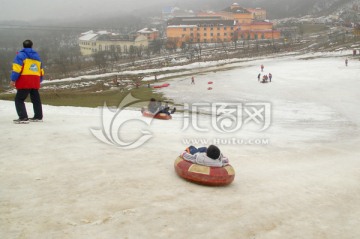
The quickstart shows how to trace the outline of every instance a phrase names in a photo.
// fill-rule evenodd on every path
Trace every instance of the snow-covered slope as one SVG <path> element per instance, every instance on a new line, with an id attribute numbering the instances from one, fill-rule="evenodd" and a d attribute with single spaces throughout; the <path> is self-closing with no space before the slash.
<path id="1" fill-rule="evenodd" d="M 148 121 L 130 107 L 123 110 L 44 106 L 44 122 L 25 125 L 16 125 L 11 122 L 16 116 L 14 102 L 0 101 L 0 213 L 1 217 L 0 234 L 2 238 L 232 238 L 316 238 L 347 239 L 359 237 L 360 199 L 359 177 L 360 173 L 359 129 L 360 117 L 358 90 L 360 85 L 358 77 L 360 62 L 343 53 L 256 60 L 232 65 L 231 69 L 218 69 L 213 72 L 195 75 L 195 85 L 191 85 L 190 78 L 179 77 L 170 82 L 170 87 L 160 89 L 165 95 L 191 107 L 197 107 L 206 114 L 176 113 L 170 121 Z M 227 187 L 205 187 L 184 181 L 175 174 L 173 163 L 178 154 L 189 144 L 203 144 L 217 142 L 223 153 L 228 157 L 236 172 L 235 181 Z M 225 103 L 243 106 L 244 114 L 238 120 L 243 122 L 242 128 L 225 134 L 217 122 L 224 126 L 232 124 L 237 119 L 219 118 L 225 114 L 213 114 L 209 106 L 215 103 Z M 248 123 L 249 115 L 244 111 L 252 112 L 255 103 L 270 105 L 270 116 L 259 111 L 264 118 Z M 265 74 L 271 72 L 274 77 L 272 83 L 262 84 L 257 81 L 261 63 L 265 65 Z M 152 136 L 136 148 L 126 149 L 121 143 L 132 143 L 144 135 Z M 350 57 L 348 68 L 344 63 L 345 57 Z M 260 131 L 267 119 L 269 123 L 265 130 Z M 30 115 L 32 104 L 27 104 Z M 209 81 L 213 82 L 209 91 Z"/>

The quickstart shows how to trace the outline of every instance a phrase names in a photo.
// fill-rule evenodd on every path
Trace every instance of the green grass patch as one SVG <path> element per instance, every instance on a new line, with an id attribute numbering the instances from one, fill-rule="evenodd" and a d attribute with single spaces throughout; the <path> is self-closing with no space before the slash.
<path id="1" fill-rule="evenodd" d="M 109 106 L 118 107 L 124 97 L 131 93 L 133 97 L 137 98 L 141 101 L 139 104 L 131 105 L 139 108 L 146 105 L 150 98 L 154 98 L 157 100 L 168 101 L 172 104 L 172 100 L 166 98 L 160 93 L 155 92 L 150 88 L 144 87 L 134 88 L 135 89 L 121 91 L 119 90 L 107 90 L 99 92 L 88 92 L 84 91 L 76 92 L 71 92 L 70 90 L 56 91 L 44 91 L 40 90 L 41 99 L 43 104 L 46 104 L 56 106 L 67 106 L 90 107 L 94 107 L 103 106 L 105 102 Z M 0 97 L 1 100 L 14 100 L 15 94 L 1 94 Z M 30 97 L 28 97 L 26 101 L 30 102 Z"/>
<path id="2" fill-rule="evenodd" d="M 308 23 L 304 23 L 300 25 L 299 26 L 299 30 L 303 32 L 304 34 L 308 34 L 321 32 L 326 30 L 329 28 L 326 25 L 322 24 L 314 24 Z"/>

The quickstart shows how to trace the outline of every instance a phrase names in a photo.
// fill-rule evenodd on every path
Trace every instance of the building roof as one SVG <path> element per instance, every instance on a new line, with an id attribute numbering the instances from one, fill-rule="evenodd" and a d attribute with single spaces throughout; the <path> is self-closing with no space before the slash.
<path id="1" fill-rule="evenodd" d="M 79 40 L 87 41 L 94 40 L 97 38 L 98 34 L 94 33 L 90 33 L 83 35 L 80 37 L 79 36 Z"/>
<path id="2" fill-rule="evenodd" d="M 240 25 L 273 25 L 273 23 L 265 21 L 257 21 L 255 22 L 256 21 L 249 23 L 243 23 Z"/>
<path id="3" fill-rule="evenodd" d="M 82 33 L 81 34 L 81 35 L 85 35 L 94 33 L 94 31 L 93 30 L 89 30 L 89 31 Z"/>
<path id="4" fill-rule="evenodd" d="M 171 28 L 181 28 L 192 27 L 196 27 L 199 25 L 169 25 L 166 27 Z"/>
<path id="5" fill-rule="evenodd" d="M 224 12 L 239 13 L 248 13 L 246 14 L 250 13 L 249 11 L 244 8 L 237 6 L 234 7 L 234 4 L 232 7 L 228 7 L 223 10 Z"/>
<path id="6" fill-rule="evenodd" d="M 266 11 L 264 9 L 260 8 L 246 8 L 246 10 L 254 12 L 259 11 Z"/>
<path id="7" fill-rule="evenodd" d="M 108 34 L 110 35 L 100 35 L 97 39 L 97 40 L 102 41 L 134 41 L 136 37 L 137 36 L 129 35 L 112 35 Z"/>
<path id="8" fill-rule="evenodd" d="M 105 30 L 100 31 L 96 32 L 95 32 L 92 30 L 88 31 L 83 33 L 81 33 L 81 37 L 79 37 L 79 40 L 88 41 L 93 40 L 95 40 L 99 37 L 97 36 L 104 35 L 111 34 L 111 33 Z"/>
<path id="9" fill-rule="evenodd" d="M 144 28 L 140 30 L 139 29 L 138 33 L 150 33 L 157 32 L 159 31 L 155 28 Z"/>
<path id="10" fill-rule="evenodd" d="M 78 39 L 82 41 L 127 41 L 135 41 L 138 37 L 136 34 L 122 35 L 105 31 L 107 30 L 95 32 L 91 30 L 91 31 L 86 32 L 81 34 L 81 35 Z M 151 29 L 156 31 L 158 31 L 155 29 Z"/>
<path id="11" fill-rule="evenodd" d="M 185 26 L 192 25 L 234 25 L 234 21 L 232 20 L 224 20 L 220 18 L 222 17 L 216 16 L 208 16 L 204 17 L 179 17 L 168 20 L 167 24 L 169 25 L 167 26 L 183 25 Z"/>

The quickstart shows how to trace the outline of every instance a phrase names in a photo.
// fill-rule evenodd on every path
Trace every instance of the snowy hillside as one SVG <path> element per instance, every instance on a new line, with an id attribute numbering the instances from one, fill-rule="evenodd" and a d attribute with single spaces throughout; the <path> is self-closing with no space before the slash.
<path id="1" fill-rule="evenodd" d="M 219 1 L 211 0 L 212 1 L 206 0 L 208 1 L 199 1 L 196 3 L 184 1 L 181 3 L 187 6 L 202 8 L 206 7 L 214 9 L 222 9 L 230 5 L 234 2 L 238 3 L 244 7 L 259 7 L 263 8 L 267 10 L 268 17 L 271 19 L 277 18 L 292 17 L 300 17 L 306 15 L 313 14 L 317 14 L 324 15 L 331 14 L 340 10 L 344 8 L 351 8 L 353 4 L 360 5 L 360 0 L 304 0 L 300 1 L 294 0 L 274 0 L 270 1 L 266 0 L 256 0 L 228 1 L 223 1 L 220 3 Z"/>
<path id="2" fill-rule="evenodd" d="M 347 239 L 360 238 L 360 189 L 359 185 L 360 165 L 359 135 L 360 119 L 359 77 L 360 61 L 352 57 L 350 52 L 339 52 L 267 58 L 231 63 L 227 69 L 214 67 L 214 71 L 195 74 L 195 85 L 191 85 L 190 77 L 177 77 L 171 81 L 169 87 L 158 89 L 168 97 L 194 110 L 197 106 L 201 114 L 177 112 L 171 121 L 149 120 L 130 107 L 120 109 L 44 106 L 44 122 L 16 125 L 11 122 L 16 116 L 14 102 L 0 100 L 0 145 L 0 209 L 1 215 L 0 232 L 1 238 L 167 238 L 192 238 L 269 239 L 308 238 Z M 217 143 L 236 171 L 235 181 L 227 187 L 206 187 L 185 181 L 176 175 L 173 164 L 180 152 L 190 144 L 199 145 Z M 214 114 L 212 107 L 215 103 L 242 106 L 243 114 L 237 114 L 235 118 L 223 118 L 224 114 Z M 257 75 L 273 73 L 272 83 L 258 83 Z M 242 126 L 236 130 L 230 127 L 235 122 L 241 122 Z M 133 143 L 143 136 L 148 137 L 135 147 Z M 27 104 L 28 112 L 32 115 L 31 104 Z M 259 71 L 261 63 L 265 65 L 264 72 Z M 348 57 L 349 65 L 343 63 Z"/>

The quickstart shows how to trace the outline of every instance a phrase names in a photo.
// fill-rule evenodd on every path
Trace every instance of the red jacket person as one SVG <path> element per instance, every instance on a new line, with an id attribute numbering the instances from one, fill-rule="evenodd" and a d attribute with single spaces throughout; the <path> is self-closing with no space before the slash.
<path id="1" fill-rule="evenodd" d="M 24 101 L 30 93 L 31 102 L 33 103 L 34 117 L 30 119 L 30 121 L 41 121 L 43 117 L 41 100 L 39 92 L 40 84 L 43 78 L 44 72 L 41 60 L 38 53 L 32 49 L 33 44 L 31 40 L 25 40 L 23 43 L 23 49 L 17 53 L 12 65 L 11 82 L 10 81 L 11 86 L 16 87 L 17 91 L 15 98 L 15 103 L 16 109 L 19 119 L 14 120 L 14 123 L 27 123 L 29 120 L 27 113 Z"/>

